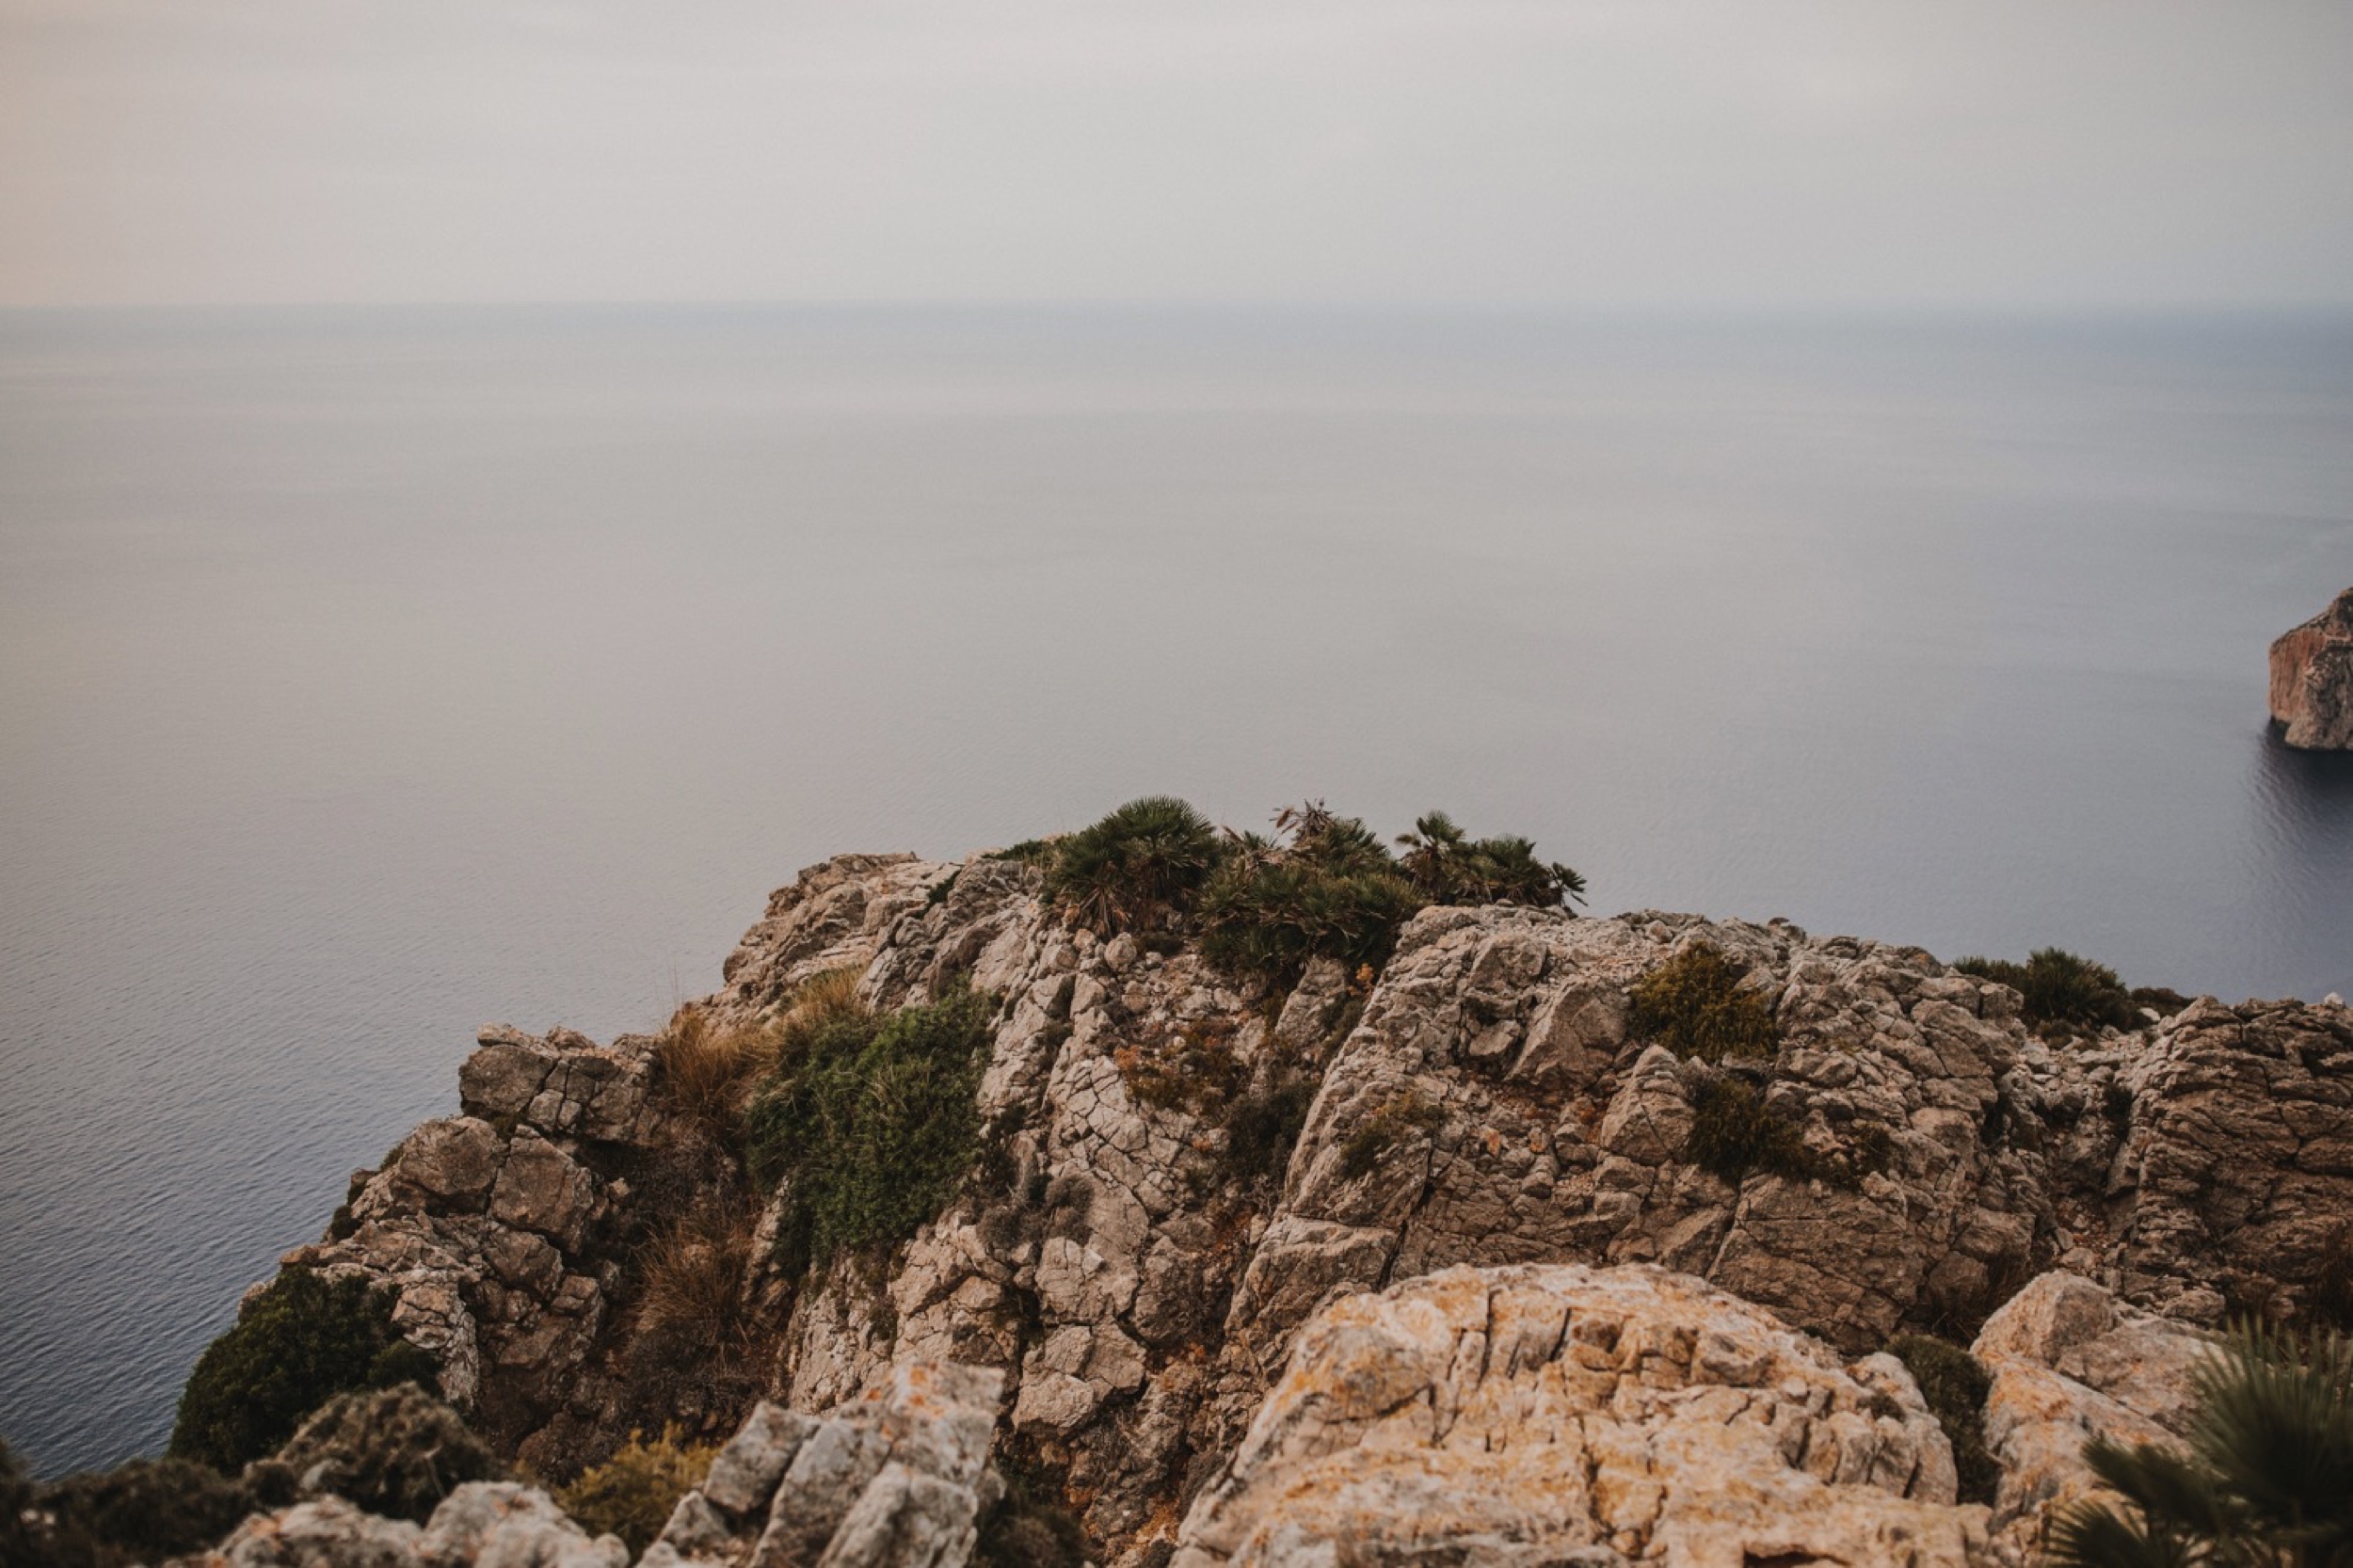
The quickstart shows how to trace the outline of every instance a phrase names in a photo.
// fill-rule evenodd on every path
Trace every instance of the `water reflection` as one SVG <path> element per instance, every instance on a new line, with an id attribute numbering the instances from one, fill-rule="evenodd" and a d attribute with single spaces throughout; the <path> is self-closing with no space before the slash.
<path id="1" fill-rule="evenodd" d="M 2275 724 L 2262 737 L 2257 751 L 2254 794 L 2258 884 L 2252 903 L 2264 952 L 2258 954 L 2258 969 L 2276 972 L 2266 959 L 2283 948 L 2310 942 L 2314 933 L 2334 933 L 2336 968 L 2323 982 L 2339 992 L 2353 991 L 2353 752 L 2320 752 L 2289 747 Z"/>

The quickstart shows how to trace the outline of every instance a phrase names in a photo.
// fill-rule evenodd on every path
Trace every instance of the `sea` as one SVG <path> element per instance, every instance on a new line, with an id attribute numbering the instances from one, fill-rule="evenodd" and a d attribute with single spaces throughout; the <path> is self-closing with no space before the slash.
<path id="1" fill-rule="evenodd" d="M 1523 832 L 1589 879 L 1591 911 L 1695 910 L 2013 959 L 2054 944 L 2115 966 L 2127 982 L 2235 999 L 2353 993 L 2353 758 L 2288 751 L 2265 721 L 2266 645 L 2353 583 L 2353 315 L 1675 316 L 1335 311 L 489 308 L 0 313 L 0 1434 L 45 1476 L 161 1450 L 187 1368 L 283 1249 L 317 1237 L 346 1183 L 420 1119 L 455 1111 L 456 1068 L 483 1022 L 644 1032 L 704 990 L 770 890 L 836 851 L 909 849 L 946 857 L 1080 825 L 1130 796 L 1173 792 L 1238 828 L 1313 798 L 1394 834 L 1438 807 L 1477 833 Z"/>

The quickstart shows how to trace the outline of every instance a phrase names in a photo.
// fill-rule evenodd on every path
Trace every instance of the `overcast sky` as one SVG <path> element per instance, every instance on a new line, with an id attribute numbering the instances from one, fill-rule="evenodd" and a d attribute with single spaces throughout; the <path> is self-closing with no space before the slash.
<path id="1" fill-rule="evenodd" d="M 677 299 L 1402 302 L 1589 306 L 2036 305 L 2353 302 L 2353 3 L 2342 0 L 1813 2 L 1646 0 L 0 0 L 0 303 Z"/>

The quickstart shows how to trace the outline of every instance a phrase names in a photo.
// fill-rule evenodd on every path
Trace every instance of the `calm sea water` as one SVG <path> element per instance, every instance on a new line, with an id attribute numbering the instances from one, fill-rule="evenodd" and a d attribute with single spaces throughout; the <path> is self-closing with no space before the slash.
<path id="1" fill-rule="evenodd" d="M 0 315 L 0 1430 L 48 1474 L 159 1448 L 186 1368 L 280 1250 L 318 1233 L 350 1172 L 455 1099 L 455 1069 L 482 1021 L 642 1030 L 702 989 L 771 887 L 838 849 L 964 851 L 1080 824 L 1134 793 L 1173 790 L 1238 825 L 1320 795 L 1394 832 L 1434 805 L 1480 830 L 1523 830 L 1590 876 L 1594 908 L 1684 907 L 2009 956 L 2054 942 L 2114 963 L 2129 981 L 2239 997 L 2353 991 L 2353 760 L 2285 753 L 2265 728 L 2265 646 L 2353 581 L 2353 322 L 2345 318 L 1803 324 L 1176 314 L 393 312 L 282 315 Z"/>

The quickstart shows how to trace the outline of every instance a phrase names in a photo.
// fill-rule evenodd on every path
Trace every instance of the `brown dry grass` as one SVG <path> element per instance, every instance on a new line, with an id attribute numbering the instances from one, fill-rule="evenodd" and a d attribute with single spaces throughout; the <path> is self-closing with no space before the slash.
<path id="1" fill-rule="evenodd" d="M 756 1082 L 781 1065 L 789 1067 L 806 1056 L 809 1042 L 828 1025 L 846 1017 L 863 1017 L 870 1012 L 856 994 L 862 969 L 849 966 L 815 975 L 797 989 L 780 1016 L 753 1023 L 719 1023 L 702 1005 L 690 1003 L 676 1012 L 656 1048 L 659 1085 L 670 1105 L 722 1130 L 734 1127 Z"/>
<path id="2" fill-rule="evenodd" d="M 710 1203 L 672 1222 L 650 1240 L 642 1256 L 644 1286 L 638 1326 L 641 1334 L 662 1336 L 678 1346 L 725 1358 L 740 1353 L 749 1341 L 754 1216 L 739 1204 Z"/>
<path id="3" fill-rule="evenodd" d="M 672 1107 L 721 1128 L 732 1123 L 753 1083 L 776 1060 L 777 1032 L 772 1026 L 717 1024 L 703 1008 L 691 1004 L 675 1014 L 656 1050 L 658 1084 Z"/>

